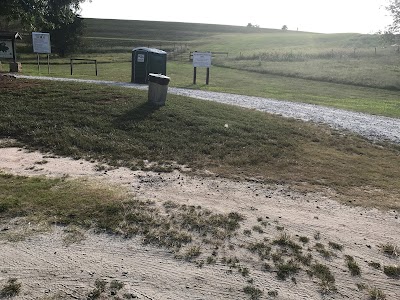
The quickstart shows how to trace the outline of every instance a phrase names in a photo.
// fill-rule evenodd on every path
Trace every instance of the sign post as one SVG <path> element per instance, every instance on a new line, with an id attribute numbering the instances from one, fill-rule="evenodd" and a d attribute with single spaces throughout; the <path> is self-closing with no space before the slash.
<path id="1" fill-rule="evenodd" d="M 193 80 L 193 84 L 196 84 L 197 71 L 197 67 L 206 67 L 207 69 L 206 82 L 207 86 L 209 84 L 210 70 L 212 57 L 212 53 L 210 52 L 193 52 L 193 63 L 194 71 Z"/>
<path id="2" fill-rule="evenodd" d="M 40 72 L 40 61 L 39 54 L 44 53 L 42 54 L 47 54 L 48 75 L 50 72 L 49 59 L 49 55 L 51 52 L 50 33 L 32 32 L 32 36 L 33 52 L 37 54 L 38 72 Z"/>

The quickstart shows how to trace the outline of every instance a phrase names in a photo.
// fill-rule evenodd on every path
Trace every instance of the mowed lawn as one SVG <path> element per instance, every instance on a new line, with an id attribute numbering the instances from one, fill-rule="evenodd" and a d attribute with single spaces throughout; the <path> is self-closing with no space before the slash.
<path id="1" fill-rule="evenodd" d="M 374 206 L 386 209 L 398 209 L 400 190 L 400 147 L 388 144 L 374 144 L 355 135 L 344 133 L 324 127 L 245 109 L 168 94 L 167 106 L 157 109 L 147 104 L 147 93 L 143 91 L 84 84 L 45 82 L 28 80 L 10 80 L 1 86 L 0 101 L 0 136 L 14 138 L 28 147 L 76 158 L 96 159 L 118 166 L 125 166 L 135 169 L 146 169 L 144 159 L 157 163 L 151 169 L 157 171 L 169 171 L 182 165 L 187 165 L 196 173 L 207 171 L 230 178 L 255 178 L 267 183 L 285 183 L 299 189 L 314 190 L 334 189 L 339 200 L 358 205 Z"/>

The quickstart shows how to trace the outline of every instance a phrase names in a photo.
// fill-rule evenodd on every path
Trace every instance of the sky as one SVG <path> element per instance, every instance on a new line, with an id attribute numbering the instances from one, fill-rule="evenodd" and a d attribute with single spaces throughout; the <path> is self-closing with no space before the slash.
<path id="1" fill-rule="evenodd" d="M 266 0 L 262 1 L 248 0 L 232 0 L 228 1 L 206 0 L 191 0 L 187 1 L 167 0 L 92 0 L 91 2 L 87 1 L 81 4 L 81 17 L 88 18 L 119 19 L 134 20 L 165 21 L 235 25 L 245 26 L 249 23 L 265 28 L 273 28 L 280 29 L 284 24 L 291 30 L 307 31 L 325 33 L 343 33 L 347 32 L 364 33 L 374 33 L 380 30 L 384 30 L 386 26 L 390 24 L 392 19 L 384 8 L 388 0 L 332 0 L 328 1 L 320 0 Z"/>

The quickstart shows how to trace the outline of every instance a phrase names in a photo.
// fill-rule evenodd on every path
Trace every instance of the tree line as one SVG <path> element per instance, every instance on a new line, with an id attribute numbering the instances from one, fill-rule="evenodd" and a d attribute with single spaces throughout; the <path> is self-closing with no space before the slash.
<path id="1" fill-rule="evenodd" d="M 64 56 L 77 50 L 80 45 L 80 37 L 82 36 L 84 27 L 83 20 L 79 14 L 80 4 L 86 0 L 0 0 L 0 28 L 5 29 L 19 31 L 38 31 L 51 33 L 52 52 L 59 54 L 60 56 Z"/>

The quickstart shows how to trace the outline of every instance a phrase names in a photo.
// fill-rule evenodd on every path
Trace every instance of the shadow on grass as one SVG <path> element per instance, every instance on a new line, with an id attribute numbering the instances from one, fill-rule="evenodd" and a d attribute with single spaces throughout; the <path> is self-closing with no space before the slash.
<path id="1" fill-rule="evenodd" d="M 148 102 L 144 102 L 138 106 L 128 111 L 124 114 L 114 120 L 114 125 L 119 128 L 123 129 L 130 125 L 131 124 L 136 122 L 145 120 L 150 116 L 156 111 L 160 109 L 160 106 L 157 106 Z"/>

